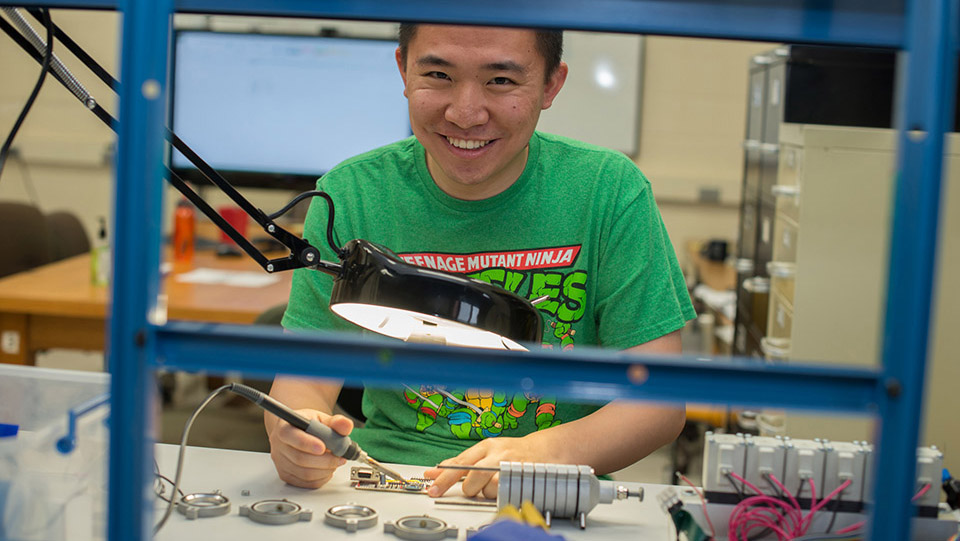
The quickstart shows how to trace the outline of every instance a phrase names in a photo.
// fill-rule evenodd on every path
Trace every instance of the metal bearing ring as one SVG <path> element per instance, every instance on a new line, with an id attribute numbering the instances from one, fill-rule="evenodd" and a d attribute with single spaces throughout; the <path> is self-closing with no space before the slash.
<path id="1" fill-rule="evenodd" d="M 367 506 L 350 503 L 343 505 L 339 505 L 329 508 L 326 512 L 324 520 L 326 524 L 353 532 L 374 526 L 378 521 L 378 512 Z"/>
<path id="2" fill-rule="evenodd" d="M 229 513 L 231 505 L 229 499 L 224 496 L 223 496 L 219 490 L 211 493 L 196 493 L 188 494 L 177 501 L 177 510 L 187 518 L 191 520 L 199 518 L 204 518 L 221 516 Z"/>
<path id="3" fill-rule="evenodd" d="M 403 517 L 394 522 L 384 522 L 384 533 L 392 533 L 399 538 L 414 541 L 437 541 L 449 537 L 456 538 L 459 532 L 455 526 L 450 526 L 443 520 L 425 515 Z"/>
<path id="4" fill-rule="evenodd" d="M 312 517 L 312 511 L 286 499 L 269 499 L 256 502 L 251 505 L 240 506 L 239 514 L 259 523 L 271 525 L 283 525 L 303 521 L 310 521 Z"/>

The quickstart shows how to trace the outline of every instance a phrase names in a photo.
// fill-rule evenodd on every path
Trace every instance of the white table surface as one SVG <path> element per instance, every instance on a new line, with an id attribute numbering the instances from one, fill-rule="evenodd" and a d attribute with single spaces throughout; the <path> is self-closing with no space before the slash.
<path id="1" fill-rule="evenodd" d="M 353 489 L 349 482 L 350 462 L 338 469 L 333 479 L 321 489 L 311 490 L 293 487 L 279 480 L 269 454 L 195 447 L 187 447 L 181 486 L 185 493 L 220 491 L 231 500 L 231 512 L 226 516 L 189 520 L 175 510 L 155 539 L 165 541 L 204 540 L 296 540 L 317 539 L 332 540 L 399 539 L 383 532 L 383 523 L 411 515 L 427 514 L 460 528 L 457 539 L 466 539 L 466 529 L 488 523 L 494 515 L 495 508 L 438 505 L 428 496 L 417 494 L 398 494 Z M 618 483 L 630 486 L 643 486 L 646 492 L 643 503 L 633 499 L 598 505 L 587 515 L 587 529 L 581 530 L 568 519 L 555 519 L 551 532 L 570 540 L 673 539 L 673 528 L 660 508 L 656 496 L 665 486 L 631 483 Z M 239 508 L 261 500 L 285 498 L 313 511 L 312 521 L 277 526 L 259 524 L 239 515 Z M 369 506 L 379 512 L 379 523 L 374 527 L 351 533 L 325 524 L 323 518 L 327 508 L 349 502 Z M 157 444 L 155 452 L 161 473 L 172 479 L 175 473 L 178 445 Z M 406 476 L 420 476 L 424 467 L 398 465 L 397 469 Z M 157 499 L 155 520 L 162 516 L 166 503 Z M 457 486 L 447 495 L 461 495 Z M 242 490 L 249 490 L 249 496 L 241 496 Z"/>

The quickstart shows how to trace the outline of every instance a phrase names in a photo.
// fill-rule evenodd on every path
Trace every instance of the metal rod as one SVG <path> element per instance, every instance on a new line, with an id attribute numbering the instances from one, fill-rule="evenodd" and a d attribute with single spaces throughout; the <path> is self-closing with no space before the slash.
<path id="1" fill-rule="evenodd" d="M 487 467 L 477 466 L 455 465 L 448 465 L 438 464 L 435 468 L 444 469 L 456 469 L 460 470 L 481 471 L 499 472 L 500 468 Z"/>

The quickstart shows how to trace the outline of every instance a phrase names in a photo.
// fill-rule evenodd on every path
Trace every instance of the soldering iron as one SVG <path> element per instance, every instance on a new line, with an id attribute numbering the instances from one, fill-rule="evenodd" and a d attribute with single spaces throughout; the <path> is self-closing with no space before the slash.
<path id="1" fill-rule="evenodd" d="M 227 384 L 227 389 L 248 399 L 270 413 L 287 422 L 292 426 L 301 430 L 321 440 L 333 455 L 350 460 L 355 460 L 366 464 L 396 480 L 406 482 L 405 478 L 397 472 L 383 465 L 369 456 L 348 436 L 341 435 L 317 419 L 308 420 L 296 412 L 267 394 L 242 384 L 236 383 Z"/>

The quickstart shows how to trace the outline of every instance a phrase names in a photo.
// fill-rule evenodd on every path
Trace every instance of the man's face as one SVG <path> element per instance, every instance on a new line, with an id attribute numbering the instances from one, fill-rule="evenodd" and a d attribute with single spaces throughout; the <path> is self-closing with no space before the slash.
<path id="1" fill-rule="evenodd" d="M 426 149 L 428 167 L 434 180 L 445 193 L 461 199 L 476 200 L 491 197 L 507 189 L 521 175 L 526 163 L 528 142 L 537 124 L 541 110 L 548 108 L 565 80 L 567 68 L 563 63 L 547 80 L 545 61 L 537 49 L 535 32 L 530 30 L 449 26 L 420 25 L 408 48 L 405 67 L 397 49 L 397 60 L 404 82 L 413 133 Z"/>

